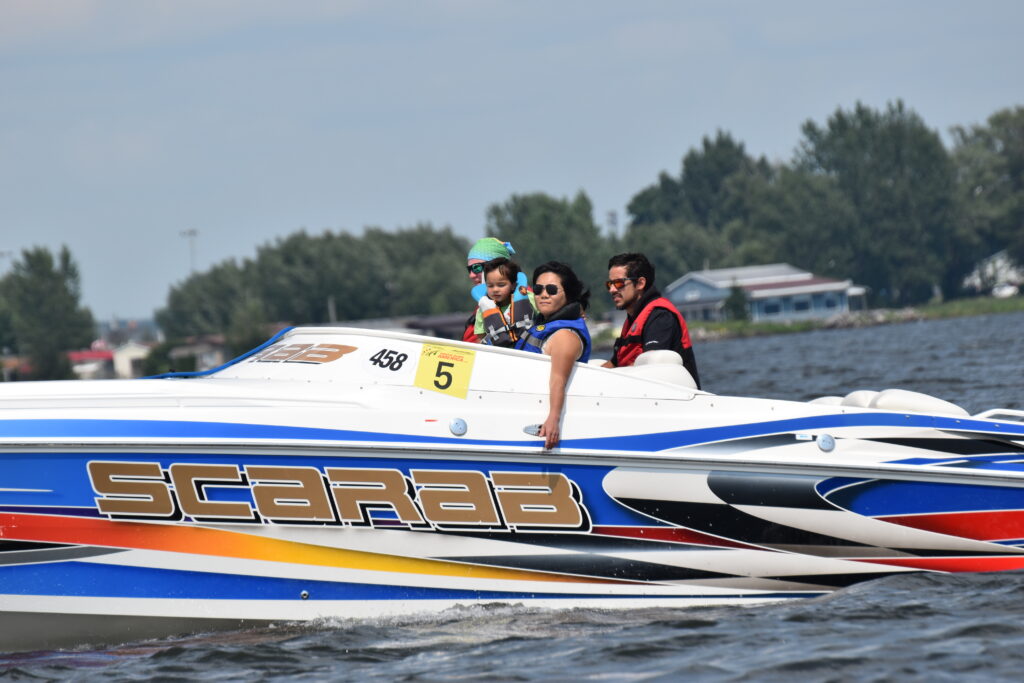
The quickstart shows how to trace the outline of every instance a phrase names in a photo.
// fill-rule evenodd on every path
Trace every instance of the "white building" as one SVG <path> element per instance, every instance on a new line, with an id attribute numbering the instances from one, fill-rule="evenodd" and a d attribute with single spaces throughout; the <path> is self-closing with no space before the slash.
<path id="1" fill-rule="evenodd" d="M 144 373 L 143 369 L 144 363 L 150 352 L 149 346 L 133 341 L 129 341 L 113 350 L 113 361 L 114 377 L 122 379 L 141 377 Z"/>
<path id="2" fill-rule="evenodd" d="M 712 321 L 724 319 L 724 304 L 734 287 L 739 287 L 745 293 L 750 319 L 754 321 L 779 321 L 829 317 L 849 311 L 853 300 L 853 308 L 863 308 L 864 287 L 853 285 L 851 280 L 837 280 L 818 276 L 785 263 L 693 271 L 674 281 L 663 290 L 664 295 L 671 300 L 687 319 Z"/>

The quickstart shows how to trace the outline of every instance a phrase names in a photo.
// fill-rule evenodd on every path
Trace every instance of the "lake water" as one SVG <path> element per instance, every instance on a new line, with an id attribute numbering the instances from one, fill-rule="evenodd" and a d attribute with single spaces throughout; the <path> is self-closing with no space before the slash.
<path id="1" fill-rule="evenodd" d="M 453 610 L 439 616 L 331 622 L 136 643 L 108 649 L 0 655 L 0 680 L 193 680 L 197 678 L 231 680 L 529 680 L 674 681 L 910 680 L 955 681 L 1019 680 L 1024 670 L 1024 573 L 962 575 L 902 575 L 853 586 L 823 598 L 756 607 L 617 611 L 582 610 L 550 611 L 496 605 Z M 714 392 L 801 400 L 858 389 L 902 388 L 929 393 L 959 404 L 973 413 L 993 407 L 1024 408 L 1024 313 L 703 343 L 696 348 L 704 388 Z"/>

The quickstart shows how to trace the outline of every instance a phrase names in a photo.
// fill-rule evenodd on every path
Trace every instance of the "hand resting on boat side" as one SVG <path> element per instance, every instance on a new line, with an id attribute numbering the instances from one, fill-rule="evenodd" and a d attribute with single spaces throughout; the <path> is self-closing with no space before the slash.
<path id="1" fill-rule="evenodd" d="M 544 344 L 543 353 L 551 357 L 551 366 L 549 382 L 549 413 L 540 430 L 540 434 L 545 440 L 544 449 L 551 449 L 560 442 L 560 424 L 565 401 L 566 386 L 575 363 L 583 351 L 583 345 L 578 335 L 571 330 L 563 329 L 554 333 Z"/>

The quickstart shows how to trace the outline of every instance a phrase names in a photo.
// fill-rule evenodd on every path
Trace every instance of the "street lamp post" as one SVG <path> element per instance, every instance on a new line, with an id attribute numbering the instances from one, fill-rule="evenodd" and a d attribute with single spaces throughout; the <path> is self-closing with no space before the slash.
<path id="1" fill-rule="evenodd" d="M 189 254 L 190 274 L 195 274 L 195 269 L 196 254 L 195 251 L 195 243 L 199 233 L 197 229 L 188 229 L 180 232 L 180 236 L 189 240 Z"/>

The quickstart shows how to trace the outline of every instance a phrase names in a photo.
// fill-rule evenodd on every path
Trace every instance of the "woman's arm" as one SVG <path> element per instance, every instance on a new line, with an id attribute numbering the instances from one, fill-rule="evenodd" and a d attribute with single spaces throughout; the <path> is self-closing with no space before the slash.
<path id="1" fill-rule="evenodd" d="M 580 338 L 572 330 L 565 329 L 556 331 L 545 343 L 544 354 L 551 356 L 551 365 L 549 383 L 549 413 L 541 428 L 539 435 L 545 437 L 545 449 L 551 449 L 560 442 L 560 423 L 565 400 L 566 385 L 574 365 L 583 348 Z"/>

